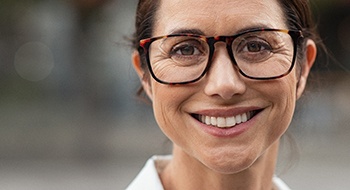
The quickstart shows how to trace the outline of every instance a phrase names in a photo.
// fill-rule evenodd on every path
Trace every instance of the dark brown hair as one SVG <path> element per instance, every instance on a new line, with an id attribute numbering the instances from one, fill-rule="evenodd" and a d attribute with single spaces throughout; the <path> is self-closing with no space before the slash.
<path id="1" fill-rule="evenodd" d="M 278 4 L 279 3 L 285 15 L 285 21 L 289 29 L 296 30 L 301 30 L 304 36 L 304 40 L 300 40 L 298 46 L 298 60 L 303 60 L 305 57 L 306 39 L 311 39 L 324 49 L 324 45 L 322 44 L 318 34 L 316 28 L 311 10 L 310 5 L 308 0 L 278 0 Z M 138 50 L 140 40 L 143 39 L 152 37 L 154 22 L 157 9 L 160 3 L 160 0 L 139 0 L 136 13 L 135 32 L 133 36 L 132 43 L 134 49 Z M 145 56 L 142 51 L 139 51 L 141 59 L 142 68 L 146 71 L 147 69 Z M 138 92 L 139 97 L 142 93 L 142 87 Z"/>
<path id="2" fill-rule="evenodd" d="M 154 22 L 157 9 L 159 6 L 160 0 L 139 0 L 138 6 L 137 7 L 135 25 L 135 30 L 136 30 L 133 36 L 132 43 L 134 49 L 137 50 L 139 46 L 139 41 L 142 39 L 148 38 L 152 37 L 153 29 Z M 145 56 L 141 54 L 141 61 L 142 67 L 143 69 L 147 69 L 146 67 L 146 63 Z"/>

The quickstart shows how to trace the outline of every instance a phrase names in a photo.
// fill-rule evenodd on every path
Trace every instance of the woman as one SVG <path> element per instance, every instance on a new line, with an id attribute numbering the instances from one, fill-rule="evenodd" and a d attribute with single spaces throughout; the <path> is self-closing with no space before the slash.
<path id="1" fill-rule="evenodd" d="M 143 89 L 152 102 L 155 118 L 160 128 L 173 143 L 173 156 L 156 156 L 150 159 L 143 170 L 127 189 L 242 189 L 246 190 L 267 189 L 289 189 L 286 185 L 274 175 L 280 139 L 290 125 L 297 100 L 303 93 L 309 73 L 316 56 L 315 34 L 308 4 L 306 0 L 249 0 L 221 0 L 217 1 L 205 0 L 141 0 L 137 8 L 136 29 L 132 59 L 134 67 L 140 78 Z"/>

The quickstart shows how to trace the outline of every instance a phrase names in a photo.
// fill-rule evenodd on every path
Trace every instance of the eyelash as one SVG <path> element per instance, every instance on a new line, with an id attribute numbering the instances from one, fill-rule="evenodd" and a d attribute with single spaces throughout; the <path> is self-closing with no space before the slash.
<path id="1" fill-rule="evenodd" d="M 190 56 L 197 55 L 203 54 L 203 48 L 201 48 L 201 42 L 195 41 L 188 41 L 190 42 L 185 41 L 177 44 L 172 47 L 170 52 L 170 56 L 175 55 L 184 56 L 188 56 L 190 55 L 186 55 L 180 54 L 177 52 L 185 49 L 183 48 L 189 48 L 187 47 L 193 48 L 194 54 L 193 54 Z"/>

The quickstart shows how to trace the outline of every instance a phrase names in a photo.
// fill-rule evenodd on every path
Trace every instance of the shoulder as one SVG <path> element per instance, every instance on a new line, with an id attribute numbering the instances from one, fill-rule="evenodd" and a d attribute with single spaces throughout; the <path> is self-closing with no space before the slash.
<path id="1" fill-rule="evenodd" d="M 145 165 L 140 172 L 127 188 L 126 190 L 137 190 L 146 189 L 159 190 L 163 190 L 163 187 L 160 179 L 158 173 L 159 173 L 158 168 L 156 162 L 163 162 L 167 161 L 171 159 L 171 156 L 154 156 L 148 160 Z"/>

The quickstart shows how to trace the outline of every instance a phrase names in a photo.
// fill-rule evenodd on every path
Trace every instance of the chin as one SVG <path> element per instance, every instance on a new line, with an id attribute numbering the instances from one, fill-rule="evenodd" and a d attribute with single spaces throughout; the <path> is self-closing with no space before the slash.
<path id="1" fill-rule="evenodd" d="M 217 154 L 218 156 L 211 157 L 207 159 L 203 160 L 203 162 L 202 162 L 205 166 L 211 170 L 221 174 L 236 174 L 248 169 L 257 161 L 258 157 L 259 156 L 250 155 L 244 154 L 246 155 L 226 155 L 220 156 L 220 154 Z"/>

